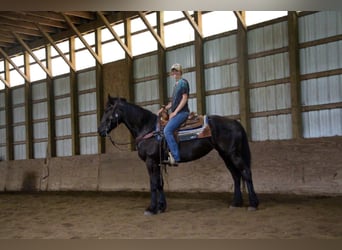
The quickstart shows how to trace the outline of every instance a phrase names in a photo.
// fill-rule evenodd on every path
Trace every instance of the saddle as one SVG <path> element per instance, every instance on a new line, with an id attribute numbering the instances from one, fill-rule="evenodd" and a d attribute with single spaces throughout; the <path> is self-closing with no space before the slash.
<path id="1" fill-rule="evenodd" d="M 185 122 L 181 124 L 180 128 L 176 131 L 175 135 L 178 141 L 183 141 L 208 137 L 212 136 L 211 135 L 211 131 L 208 125 L 207 118 L 207 116 L 199 115 L 193 112 L 191 112 Z M 162 128 L 165 127 L 168 122 L 169 118 L 167 111 L 166 110 L 161 113 L 160 120 L 160 124 Z"/>

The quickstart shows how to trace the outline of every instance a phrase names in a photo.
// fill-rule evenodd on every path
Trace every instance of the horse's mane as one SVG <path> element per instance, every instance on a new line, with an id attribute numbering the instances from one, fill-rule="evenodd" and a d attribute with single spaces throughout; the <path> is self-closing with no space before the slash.
<path id="1" fill-rule="evenodd" d="M 148 125 L 152 127 L 154 127 L 156 123 L 157 115 L 150 111 L 136 104 L 128 102 L 125 98 L 123 98 L 109 97 L 109 101 L 113 104 L 117 102 L 120 106 L 120 103 L 124 105 L 127 112 L 129 114 L 138 122 L 145 126 Z"/>

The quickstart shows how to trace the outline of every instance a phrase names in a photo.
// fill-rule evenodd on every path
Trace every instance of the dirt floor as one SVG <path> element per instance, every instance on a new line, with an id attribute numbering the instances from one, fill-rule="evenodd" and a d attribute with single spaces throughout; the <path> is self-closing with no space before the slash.
<path id="1" fill-rule="evenodd" d="M 56 193 L 50 192 L 40 193 L 0 193 L 0 239 L 82 239 L 86 238 L 97 239 L 128 239 L 155 238 L 220 239 L 279 239 L 292 238 L 296 239 L 307 238 L 323 239 L 342 238 L 342 197 L 308 196 L 272 194 L 263 194 L 259 195 L 261 203 L 258 211 L 250 212 L 245 208 L 229 209 L 230 194 L 207 194 L 171 193 L 167 194 L 168 204 L 168 209 L 165 213 L 154 216 L 144 216 L 143 213 L 149 202 L 149 193 L 136 193 L 108 192 L 104 193 L 92 192 L 62 192 Z"/>

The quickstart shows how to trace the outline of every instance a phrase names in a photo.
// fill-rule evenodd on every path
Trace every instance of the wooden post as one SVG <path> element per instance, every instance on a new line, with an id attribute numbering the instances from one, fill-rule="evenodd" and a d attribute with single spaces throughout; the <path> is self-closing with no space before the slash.
<path id="1" fill-rule="evenodd" d="M 250 108 L 249 85 L 249 76 L 248 71 L 249 73 L 248 62 L 248 52 L 247 33 L 247 29 L 245 23 L 245 12 L 240 10 L 238 21 L 237 37 L 238 67 L 238 75 L 240 91 L 240 120 L 242 124 L 246 130 L 249 138 L 251 137 L 251 128 L 249 116 L 250 114 Z"/>
<path id="2" fill-rule="evenodd" d="M 301 105 L 301 94 L 300 71 L 299 49 L 298 26 L 298 17 L 296 11 L 288 11 L 288 35 L 289 57 L 290 78 L 291 90 L 291 101 L 292 107 L 291 105 L 292 123 L 292 136 L 295 140 L 302 137 L 302 128 Z"/>

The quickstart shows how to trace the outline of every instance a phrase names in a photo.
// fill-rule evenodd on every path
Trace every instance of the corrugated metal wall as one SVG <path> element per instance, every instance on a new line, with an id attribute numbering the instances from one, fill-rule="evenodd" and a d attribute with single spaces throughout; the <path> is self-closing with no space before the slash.
<path id="1" fill-rule="evenodd" d="M 236 39 L 236 34 L 232 34 L 232 35 L 221 37 L 212 40 L 204 41 L 204 59 L 205 69 L 204 74 L 205 80 L 206 102 L 206 110 L 208 114 L 215 114 L 229 116 L 239 115 L 240 111 L 239 104 L 238 77 L 237 62 Z"/>
<path id="2" fill-rule="evenodd" d="M 7 146 L 6 139 L 7 141 L 6 128 L 6 110 L 5 97 L 5 93 L 4 91 L 0 91 L 0 159 L 5 160 L 9 159 L 7 157 L 6 150 L 7 152 Z"/>
<path id="3" fill-rule="evenodd" d="M 305 110 L 302 114 L 303 122 L 303 137 L 307 138 L 342 135 L 342 111 L 341 107 L 342 97 L 342 75 L 317 75 L 317 72 L 323 72 L 342 68 L 342 41 L 328 41 L 306 46 L 305 43 L 336 36 L 342 34 L 342 11 L 325 11 L 301 17 L 299 18 L 299 37 L 300 43 L 304 44 L 300 50 L 301 75 L 306 76 L 312 73 L 316 74 L 301 81 L 302 103 Z"/>
<path id="4" fill-rule="evenodd" d="M 134 87 L 134 91 L 135 101 L 137 104 L 142 103 L 141 106 L 155 113 L 160 107 L 158 103 L 159 97 L 159 90 L 158 67 L 158 55 L 156 54 L 150 55 L 142 57 L 135 58 L 133 62 L 133 67 Z"/>
<path id="5" fill-rule="evenodd" d="M 26 159 L 26 128 L 25 124 L 26 120 L 25 111 L 26 107 L 25 106 L 25 89 L 24 85 L 16 88 L 15 87 L 12 91 L 12 104 L 13 126 L 13 133 L 14 155 L 14 160 Z"/>
<path id="6" fill-rule="evenodd" d="M 250 92 L 250 103 L 252 140 L 258 141 L 261 140 L 269 140 L 288 139 L 292 138 L 292 122 L 290 110 L 291 106 L 291 92 L 289 80 L 289 67 L 288 52 L 283 50 L 279 52 L 275 51 L 277 49 L 285 49 L 288 45 L 287 22 L 283 22 L 276 23 L 261 27 L 248 31 L 249 72 Z"/>
<path id="7" fill-rule="evenodd" d="M 44 82 L 40 82 L 32 84 L 32 109 L 33 131 L 33 143 L 34 147 L 33 158 L 47 158 L 48 132 L 48 114 L 47 91 L 47 84 L 44 80 Z"/>
<path id="8" fill-rule="evenodd" d="M 78 97 L 79 122 L 80 144 L 80 154 L 94 154 L 98 153 L 98 145 L 97 140 L 98 136 L 97 131 L 97 114 L 96 85 L 96 70 L 92 70 L 78 73 L 77 77 L 78 87 Z"/>
<path id="9" fill-rule="evenodd" d="M 71 108 L 70 85 L 70 76 L 62 76 L 64 77 L 55 78 L 53 81 L 54 88 L 55 108 L 55 123 L 56 145 L 56 156 L 71 156 L 72 154 L 71 124 Z"/>

